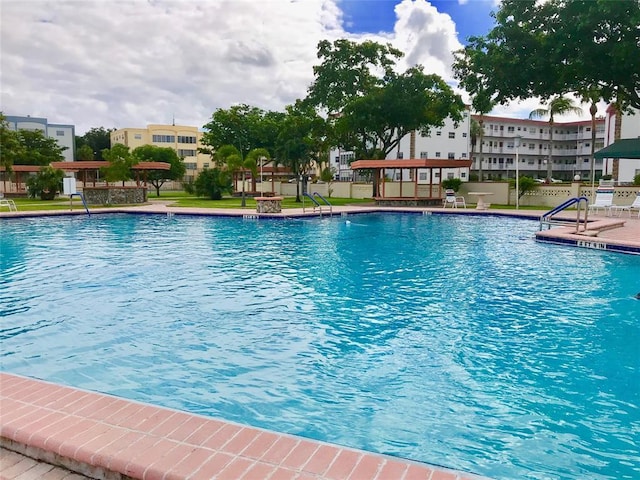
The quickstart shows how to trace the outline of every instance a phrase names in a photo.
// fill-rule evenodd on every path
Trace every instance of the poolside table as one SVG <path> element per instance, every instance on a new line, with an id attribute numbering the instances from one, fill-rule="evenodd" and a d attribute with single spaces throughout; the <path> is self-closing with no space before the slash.
<path id="1" fill-rule="evenodd" d="M 478 210 L 487 210 L 489 205 L 485 203 L 484 198 L 486 196 L 493 195 L 493 193 L 491 192 L 469 192 L 469 195 L 477 196 L 478 198 L 476 208 Z"/>

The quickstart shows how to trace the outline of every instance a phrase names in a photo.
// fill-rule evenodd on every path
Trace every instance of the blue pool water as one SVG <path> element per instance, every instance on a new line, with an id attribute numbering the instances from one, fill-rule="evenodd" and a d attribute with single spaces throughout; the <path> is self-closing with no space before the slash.
<path id="1" fill-rule="evenodd" d="M 640 291 L 640 257 L 534 243 L 537 222 L 503 218 L 374 214 L 329 219 L 261 221 L 221 218 L 108 215 L 104 216 L 10 220 L 0 222 L 0 270 L 1 368 L 6 371 L 359 448 L 430 462 L 502 479 L 605 479 L 640 478 L 640 302 L 632 297 Z"/>

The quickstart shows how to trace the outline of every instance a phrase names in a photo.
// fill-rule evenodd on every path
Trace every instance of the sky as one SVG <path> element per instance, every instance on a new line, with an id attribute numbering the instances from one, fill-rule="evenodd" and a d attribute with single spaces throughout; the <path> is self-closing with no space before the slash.
<path id="1" fill-rule="evenodd" d="M 451 68 L 453 52 L 465 44 L 469 36 L 486 34 L 494 26 L 490 11 L 497 9 L 496 0 L 110 0 L 0 0 L 0 110 L 6 115 L 28 115 L 47 118 L 50 123 L 73 124 L 79 136 L 94 127 L 117 128 L 145 128 L 149 124 L 175 124 L 203 127 L 217 109 L 245 103 L 266 110 L 281 110 L 299 98 L 304 98 L 313 79 L 313 66 L 319 63 L 316 55 L 318 41 L 345 38 L 355 41 L 370 40 L 391 44 L 406 54 L 398 66 L 403 70 L 416 64 L 424 65 L 425 72 L 439 74 L 468 101 L 466 93 L 458 89 Z M 492 114 L 523 118 L 541 105 L 536 99 L 496 108 Z M 563 117 L 567 122 L 578 118 Z"/>

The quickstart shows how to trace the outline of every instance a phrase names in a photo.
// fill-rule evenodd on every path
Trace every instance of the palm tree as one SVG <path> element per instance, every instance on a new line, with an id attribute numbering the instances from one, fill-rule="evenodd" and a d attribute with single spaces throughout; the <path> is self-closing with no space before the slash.
<path id="1" fill-rule="evenodd" d="M 482 166 L 483 160 L 483 148 L 484 126 L 484 115 L 490 112 L 496 104 L 489 93 L 483 88 L 482 88 L 476 92 L 476 93 L 472 100 L 472 106 L 474 110 L 479 116 L 478 125 L 479 123 L 479 157 L 478 161 L 479 167 L 479 181 L 482 182 L 483 180 Z"/>
<path id="2" fill-rule="evenodd" d="M 551 182 L 552 174 L 553 134 L 554 117 L 573 113 L 574 114 L 582 114 L 582 109 L 574 104 L 573 100 L 562 96 L 558 96 L 550 100 L 547 107 L 534 110 L 528 115 L 530 119 L 542 118 L 548 116 L 549 116 L 549 123 L 550 141 L 547 168 L 547 182 Z"/>

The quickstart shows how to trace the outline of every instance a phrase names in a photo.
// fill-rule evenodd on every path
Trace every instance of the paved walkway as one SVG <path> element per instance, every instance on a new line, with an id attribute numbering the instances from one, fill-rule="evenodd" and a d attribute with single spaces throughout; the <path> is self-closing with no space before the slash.
<path id="1" fill-rule="evenodd" d="M 0 447 L 0 480 L 85 480 L 90 478 L 60 467 L 55 466 Z"/>

